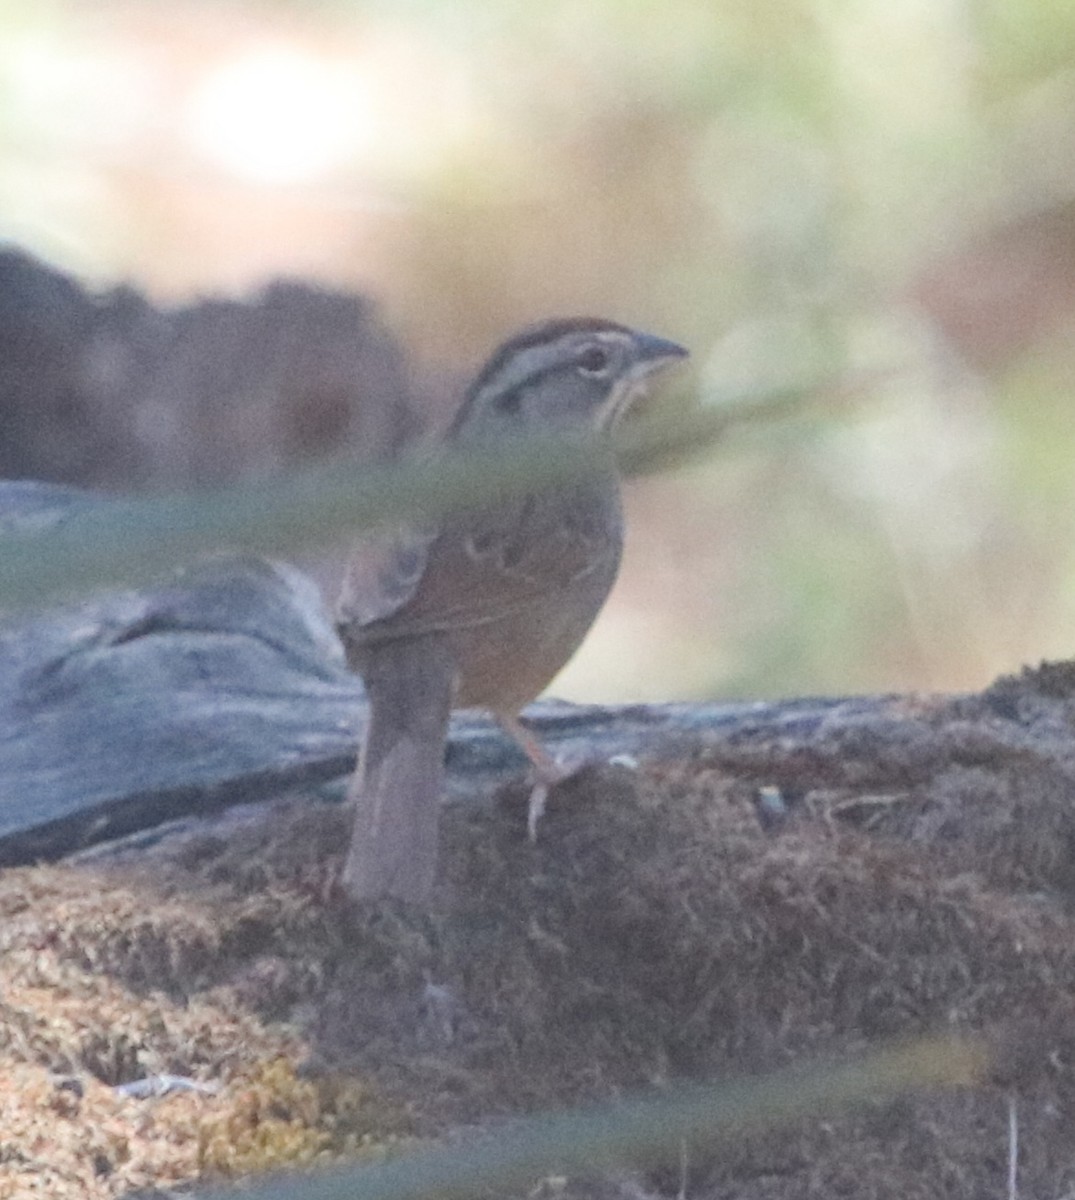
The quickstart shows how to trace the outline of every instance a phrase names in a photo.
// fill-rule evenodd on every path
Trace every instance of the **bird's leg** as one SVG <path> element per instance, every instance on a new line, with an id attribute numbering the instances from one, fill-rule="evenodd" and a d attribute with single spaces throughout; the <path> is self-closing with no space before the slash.
<path id="1" fill-rule="evenodd" d="M 520 747 L 532 765 L 536 779 L 528 801 L 527 826 L 529 839 L 533 842 L 537 840 L 537 827 L 544 813 L 549 791 L 555 785 L 570 777 L 579 768 L 560 762 L 548 752 L 534 733 L 523 724 L 517 715 L 506 713 L 495 713 L 496 718 L 501 727 Z"/>

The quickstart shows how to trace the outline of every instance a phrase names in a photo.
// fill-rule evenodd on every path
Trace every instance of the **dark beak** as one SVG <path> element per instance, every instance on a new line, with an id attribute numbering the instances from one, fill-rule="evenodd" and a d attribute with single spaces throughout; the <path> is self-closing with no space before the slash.
<path id="1" fill-rule="evenodd" d="M 635 343 L 637 350 L 635 363 L 631 373 L 637 379 L 641 379 L 666 366 L 689 355 L 688 350 L 675 342 L 653 335 L 640 333 L 635 336 Z"/>

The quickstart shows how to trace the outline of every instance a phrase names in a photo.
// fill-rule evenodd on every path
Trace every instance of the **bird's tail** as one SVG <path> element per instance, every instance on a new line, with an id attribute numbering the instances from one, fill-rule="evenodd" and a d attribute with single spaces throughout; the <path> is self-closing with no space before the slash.
<path id="1" fill-rule="evenodd" d="M 427 900 L 435 881 L 439 815 L 444 769 L 445 742 L 455 676 L 446 648 L 438 637 L 432 636 L 385 643 L 363 649 L 362 673 L 369 701 L 369 716 L 359 764 L 349 792 L 355 804 L 353 835 L 340 882 L 351 897 L 360 900 L 389 896 L 417 904 Z"/>

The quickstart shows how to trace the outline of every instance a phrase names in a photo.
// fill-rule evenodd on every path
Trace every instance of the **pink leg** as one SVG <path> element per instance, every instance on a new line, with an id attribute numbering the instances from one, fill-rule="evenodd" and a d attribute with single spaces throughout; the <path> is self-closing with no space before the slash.
<path id="1" fill-rule="evenodd" d="M 574 769 L 560 764 L 544 747 L 535 735 L 514 714 L 496 713 L 496 719 L 507 734 L 518 744 L 533 766 L 536 778 L 536 782 L 529 798 L 527 822 L 528 836 L 531 841 L 536 841 L 538 824 L 543 815 L 550 788 L 572 774 Z"/>

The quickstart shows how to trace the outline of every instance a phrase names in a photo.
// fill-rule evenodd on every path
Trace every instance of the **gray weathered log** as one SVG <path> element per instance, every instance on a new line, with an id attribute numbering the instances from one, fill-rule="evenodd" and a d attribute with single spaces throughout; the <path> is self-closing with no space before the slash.
<path id="1" fill-rule="evenodd" d="M 315 585 L 293 568 L 258 560 L 211 559 L 150 590 L 117 592 L 40 616 L 0 621 L 0 863 L 50 858 L 78 846 L 186 814 L 278 792 L 294 783 L 323 781 L 349 769 L 361 692 L 343 665 L 339 647 Z M 0 484 L 0 507 L 8 523 L 35 524 L 43 531 L 87 503 L 107 503 L 69 489 L 29 484 Z"/>
<path id="2" fill-rule="evenodd" d="M 169 822 L 340 780 L 352 769 L 364 707 L 360 684 L 346 671 L 340 646 L 316 586 L 295 568 L 252 558 L 214 558 L 180 571 L 153 588 L 112 593 L 38 616 L 0 618 L 0 865 L 46 859 Z M 1035 772 L 1066 796 L 1075 788 L 1075 740 L 1071 736 L 1075 671 L 1062 665 L 998 683 L 979 696 L 812 698 L 766 703 L 579 706 L 549 702 L 535 705 L 528 715 L 550 749 L 570 760 L 628 755 L 641 760 L 691 760 L 794 798 L 811 790 L 845 789 L 852 793 L 935 792 L 939 812 L 951 780 L 979 770 L 1017 781 Z M 525 768 L 519 752 L 486 719 L 462 713 L 454 722 L 448 752 L 449 796 L 478 797 Z M 43 537 L 80 507 L 111 502 L 74 489 L 34 483 L 0 483 L 0 527 L 37 528 Z"/>

